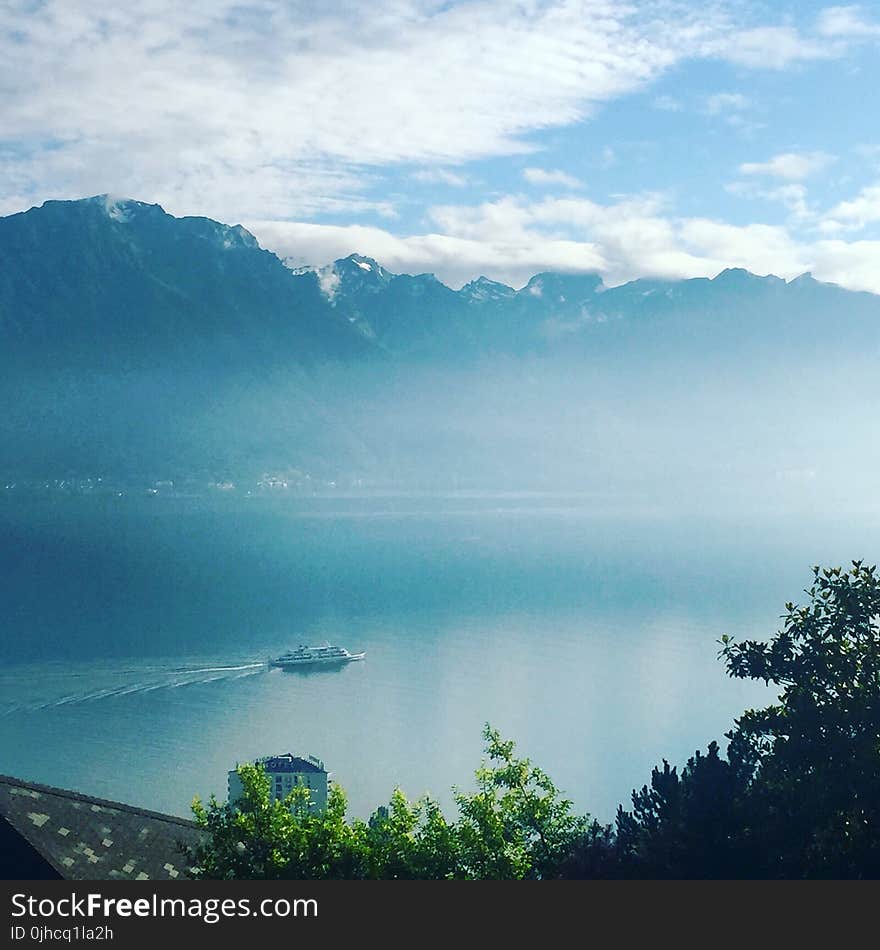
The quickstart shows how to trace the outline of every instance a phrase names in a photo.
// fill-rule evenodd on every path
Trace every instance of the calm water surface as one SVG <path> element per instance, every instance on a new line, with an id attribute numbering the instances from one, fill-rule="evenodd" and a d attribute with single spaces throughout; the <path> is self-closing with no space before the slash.
<path id="1" fill-rule="evenodd" d="M 877 552 L 877 518 L 680 518 L 649 512 L 633 515 L 589 499 L 503 496 L 460 498 L 323 499 L 219 505 L 173 499 L 77 499 L 0 505 L 0 772 L 185 815 L 193 794 L 225 796 L 226 771 L 239 761 L 281 751 L 319 755 L 348 794 L 352 813 L 365 817 L 399 785 L 412 797 L 428 792 L 449 806 L 452 786 L 468 789 L 482 753 L 481 727 L 489 720 L 553 777 L 579 808 L 606 820 L 664 757 L 676 765 L 728 729 L 740 710 L 773 698 L 763 686 L 728 680 L 716 658 L 720 634 L 765 638 L 773 633 L 786 600 L 802 600 L 813 563 L 841 563 Z M 265 659 L 299 643 L 325 640 L 367 652 L 367 660 L 336 671 L 305 673 L 266 669 Z"/>

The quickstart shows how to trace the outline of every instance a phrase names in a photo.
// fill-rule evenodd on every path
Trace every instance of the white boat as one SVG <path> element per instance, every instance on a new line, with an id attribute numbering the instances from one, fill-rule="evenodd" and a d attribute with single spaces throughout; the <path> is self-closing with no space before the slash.
<path id="1" fill-rule="evenodd" d="M 295 649 L 269 661 L 269 666 L 283 668 L 291 668 L 338 665 L 354 661 L 361 660 L 365 657 L 365 652 L 357 653 L 351 653 L 345 648 L 327 643 L 321 646 L 311 646 L 301 645 Z"/>

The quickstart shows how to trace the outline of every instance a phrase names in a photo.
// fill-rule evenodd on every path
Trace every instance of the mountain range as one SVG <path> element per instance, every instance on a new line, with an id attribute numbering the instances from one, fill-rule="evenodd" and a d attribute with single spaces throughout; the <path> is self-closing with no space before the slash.
<path id="1" fill-rule="evenodd" d="M 880 297 L 819 282 L 807 274 L 790 281 L 729 268 L 712 279 L 642 279 L 608 288 L 596 273 L 539 273 L 519 290 L 481 276 L 455 291 L 430 274 L 393 274 L 370 257 L 354 254 L 321 267 L 296 267 L 263 248 L 247 230 L 200 217 L 175 218 L 154 204 L 105 196 L 54 202 L 0 219 L 0 393 L 9 408 L 0 427 L 0 473 L 101 470 L 235 472 L 287 467 L 331 473 L 410 469 L 410 456 L 425 452 L 386 420 L 407 416 L 406 431 L 431 434 L 434 454 L 471 459 L 474 440 L 466 391 L 472 392 L 496 437 L 502 408 L 517 404 L 525 364 L 553 378 L 601 378 L 612 387 L 624 380 L 678 373 L 682 367 L 722 367 L 747 379 L 758 365 L 774 365 L 794 379 L 801 364 L 880 356 Z M 542 393 L 519 411 L 540 426 Z M 420 422 L 413 417 L 411 402 L 423 397 L 431 404 Z M 489 392 L 484 382 L 503 376 L 505 381 Z"/>
<path id="2" fill-rule="evenodd" d="M 233 363 L 267 359 L 270 363 L 359 358 L 373 352 L 405 358 L 511 352 L 522 353 L 597 347 L 621 336 L 680 338 L 705 331 L 726 343 L 738 338 L 748 346 L 780 340 L 791 346 L 818 333 L 825 344 L 842 335 L 876 337 L 880 323 L 880 297 L 818 282 L 807 273 L 789 283 L 775 276 L 759 277 L 741 269 L 727 269 L 712 279 L 661 280 L 641 279 L 608 289 L 594 273 L 539 273 L 518 290 L 481 276 L 455 291 L 430 274 L 393 274 L 373 259 L 355 253 L 324 267 L 291 267 L 261 246 L 246 229 L 199 217 L 174 218 L 157 205 L 102 196 L 73 201 L 49 201 L 31 211 L 0 218 L 0 336 L 6 356 L 68 362 L 116 359 L 129 363 L 222 356 Z"/>

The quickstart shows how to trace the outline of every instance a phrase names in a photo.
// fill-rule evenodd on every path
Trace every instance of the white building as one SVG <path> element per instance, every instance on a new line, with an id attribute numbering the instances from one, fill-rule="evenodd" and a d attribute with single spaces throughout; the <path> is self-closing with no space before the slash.
<path id="1" fill-rule="evenodd" d="M 288 753 L 279 755 L 269 756 L 256 760 L 254 764 L 263 766 L 270 780 L 270 800 L 284 799 L 297 786 L 304 786 L 310 790 L 311 808 L 314 812 L 323 811 L 326 807 L 328 794 L 329 774 L 325 769 L 322 761 L 310 755 L 306 759 Z M 233 805 L 241 798 L 243 791 L 241 780 L 236 770 L 231 770 L 228 774 L 228 802 Z"/>

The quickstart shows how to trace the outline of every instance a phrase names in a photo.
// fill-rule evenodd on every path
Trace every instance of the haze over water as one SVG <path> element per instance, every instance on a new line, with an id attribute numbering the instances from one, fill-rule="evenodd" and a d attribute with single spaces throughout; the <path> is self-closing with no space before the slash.
<path id="1" fill-rule="evenodd" d="M 720 634 L 765 639 L 775 631 L 786 600 L 802 601 L 812 563 L 835 564 L 868 555 L 877 540 L 877 516 L 839 522 L 819 515 L 677 516 L 647 509 L 634 513 L 584 496 L 487 494 L 213 502 L 162 498 L 75 499 L 0 507 L 3 636 L 0 642 L 0 772 L 186 816 L 192 795 L 225 797 L 226 771 L 240 761 L 280 751 L 319 755 L 349 795 L 351 813 L 366 818 L 399 785 L 412 798 L 428 792 L 449 806 L 452 785 L 468 788 L 481 756 L 481 728 L 488 720 L 550 774 L 580 809 L 607 821 L 664 757 L 677 765 L 728 729 L 743 708 L 772 700 L 772 690 L 728 679 L 716 657 Z M 266 669 L 265 659 L 299 643 L 326 641 L 368 653 L 365 661 L 334 672 L 292 673 Z"/>

